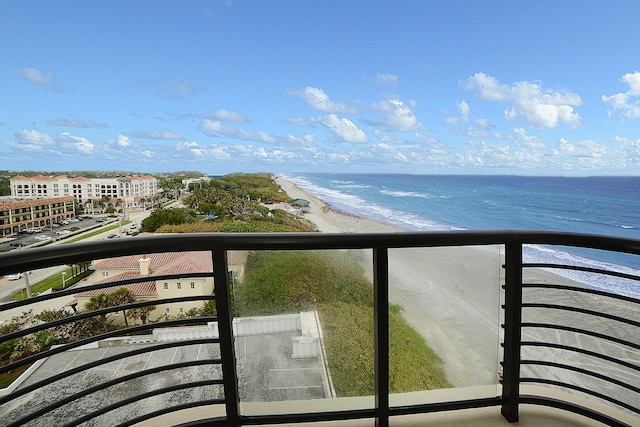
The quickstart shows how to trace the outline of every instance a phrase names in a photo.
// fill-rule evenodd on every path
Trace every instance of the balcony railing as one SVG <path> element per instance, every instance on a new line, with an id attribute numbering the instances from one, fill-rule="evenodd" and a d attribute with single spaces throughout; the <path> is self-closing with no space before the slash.
<path id="1" fill-rule="evenodd" d="M 116 257 L 186 251 L 206 251 L 211 256 L 212 271 L 168 272 L 149 277 L 157 283 L 187 278 L 214 278 L 215 293 L 159 297 L 43 321 L 35 321 L 20 329 L 7 331 L 0 339 L 1 346 L 57 328 L 67 330 L 90 320 L 129 310 L 179 303 L 215 301 L 216 315 L 174 318 L 162 322 L 118 328 L 28 354 L 0 367 L 0 375 L 30 367 L 31 378 L 0 397 L 0 415 L 5 425 L 78 425 L 91 420 L 111 420 L 108 424 L 133 425 L 182 411 L 192 425 L 254 425 L 373 418 L 378 426 L 387 426 L 393 416 L 496 406 L 510 423 L 518 420 L 520 404 L 544 405 L 579 414 L 614 427 L 640 423 L 640 299 L 594 289 L 549 275 L 530 275 L 530 271 L 573 271 L 626 280 L 634 290 L 640 289 L 640 276 L 598 268 L 556 264 L 523 263 L 523 248 L 537 246 L 583 248 L 640 256 L 640 241 L 602 236 L 532 231 L 488 231 L 484 232 L 361 234 L 215 234 L 165 235 L 63 245 L 0 254 L 0 275 Z M 232 316 L 234 275 L 229 273 L 228 255 L 236 251 L 263 251 L 268 250 L 366 250 L 371 256 L 374 340 L 374 396 L 358 398 L 323 398 L 316 401 L 300 400 L 289 406 L 268 401 L 254 407 L 244 396 L 239 379 L 256 373 L 238 371 L 252 367 L 239 359 L 240 328 Z M 448 248 L 454 252 L 467 247 L 491 248 L 499 265 L 494 290 L 499 299 L 495 317 L 498 343 L 495 383 L 478 395 L 465 387 L 408 394 L 390 393 L 389 312 L 393 292 L 391 288 L 392 253 L 410 248 Z M 39 309 L 49 302 L 69 300 L 77 293 L 142 282 L 140 277 L 108 282 L 86 282 L 82 286 L 2 304 L 0 314 Z M 150 334 L 151 329 L 184 334 L 173 340 L 161 340 Z M 80 349 L 102 349 L 100 355 L 83 361 Z M 57 361 L 45 376 L 38 374 L 39 366 Z M 470 282 L 463 285 L 473 287 L 475 265 L 470 265 Z M 215 333 L 200 335 L 196 332 L 214 325 Z M 108 379 L 95 373 L 110 369 L 114 374 Z M 156 405 L 135 406 L 136 402 L 155 400 Z M 107 352 L 109 344 L 121 343 L 116 352 Z M 130 371 L 119 368 L 127 361 L 126 365 L 142 368 Z M 189 398 L 181 400 L 170 397 L 176 393 Z M 422 279 L 429 283 L 428 271 Z"/>

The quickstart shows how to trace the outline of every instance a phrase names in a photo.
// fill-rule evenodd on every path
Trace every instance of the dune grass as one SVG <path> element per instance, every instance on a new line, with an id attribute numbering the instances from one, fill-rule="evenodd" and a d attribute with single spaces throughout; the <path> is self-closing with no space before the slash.
<path id="1" fill-rule="evenodd" d="M 236 315 L 272 314 L 317 308 L 322 325 L 328 362 L 335 388 L 339 396 L 358 396 L 374 394 L 373 303 L 373 293 L 371 285 L 363 275 L 361 267 L 344 251 L 280 251 L 251 252 L 245 281 L 234 289 Z M 389 312 L 390 332 L 390 392 L 406 392 L 451 387 L 447 381 L 441 360 L 418 333 L 411 328 L 402 317 L 400 308 L 394 305 Z"/>

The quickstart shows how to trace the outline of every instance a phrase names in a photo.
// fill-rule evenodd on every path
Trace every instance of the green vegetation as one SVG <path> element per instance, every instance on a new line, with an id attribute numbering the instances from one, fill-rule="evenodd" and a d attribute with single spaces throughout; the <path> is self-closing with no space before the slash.
<path id="1" fill-rule="evenodd" d="M 280 209 L 270 209 L 273 203 L 290 201 L 289 197 L 276 185 L 271 174 L 232 174 L 203 183 L 190 186 L 193 192 L 183 198 L 183 203 L 189 208 L 161 208 L 154 210 L 150 216 L 142 222 L 141 232 L 174 233 L 215 232 L 309 232 L 314 231 L 313 225 L 303 219 L 297 218 Z"/>
<path id="2" fill-rule="evenodd" d="M 63 244 L 72 243 L 86 239 L 86 238 L 101 234 L 124 226 L 132 222 L 128 220 L 124 220 L 119 223 L 120 224 L 116 223 L 112 225 L 104 227 L 105 228 L 100 228 L 94 231 L 75 238 L 64 241 Z M 98 225 L 95 227 L 103 227 L 102 225 Z"/>
<path id="3" fill-rule="evenodd" d="M 34 284 L 30 285 L 31 291 L 33 295 L 40 294 L 50 289 L 58 291 L 63 289 L 62 274 L 60 273 L 48 277 Z M 89 264 L 83 265 L 75 265 L 65 270 L 66 273 L 64 286 L 65 288 L 71 286 L 91 274 L 93 272 L 89 268 Z M 27 297 L 26 293 L 20 292 L 13 296 L 12 300 L 21 300 Z"/>
<path id="4" fill-rule="evenodd" d="M 373 372 L 374 355 L 373 348 L 373 296 L 371 285 L 363 275 L 361 267 L 345 252 L 309 251 L 295 251 L 279 252 L 266 251 L 250 253 L 245 282 L 234 289 L 236 313 L 240 315 L 270 314 L 317 308 L 322 324 L 328 361 L 335 388 L 340 396 L 370 395 L 374 393 Z M 390 392 L 405 392 L 449 387 L 440 358 L 427 346 L 423 338 L 408 326 L 400 314 L 398 307 L 393 307 L 389 312 L 390 330 Z"/>
<path id="5" fill-rule="evenodd" d="M 9 196 L 10 194 L 10 177 L 5 173 L 7 172 L 0 172 L 0 196 Z"/>
<path id="6" fill-rule="evenodd" d="M 157 208 L 150 215 L 141 222 L 141 232 L 154 232 L 164 225 L 176 225 L 195 222 L 196 218 L 195 211 L 182 208 Z"/>

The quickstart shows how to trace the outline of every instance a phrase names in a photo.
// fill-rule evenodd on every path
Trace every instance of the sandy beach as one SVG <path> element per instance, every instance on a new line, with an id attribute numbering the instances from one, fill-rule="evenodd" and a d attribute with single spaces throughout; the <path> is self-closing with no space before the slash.
<path id="1" fill-rule="evenodd" d="M 499 338 L 498 322 L 500 263 L 499 248 L 440 248 L 394 249 L 389 252 L 390 282 L 390 301 L 401 306 L 405 317 L 410 324 L 444 360 L 449 381 L 456 386 L 462 386 L 494 384 L 497 378 Z M 380 222 L 338 212 L 331 209 L 322 201 L 304 191 L 291 182 L 278 177 L 276 181 L 291 198 L 302 198 L 310 201 L 310 212 L 303 215 L 315 224 L 320 232 L 346 232 L 350 233 L 367 232 L 402 232 L 406 230 Z M 371 251 L 354 251 L 354 256 L 359 259 L 367 275 L 371 278 L 372 260 Z"/>
<path id="2" fill-rule="evenodd" d="M 477 247 L 395 249 L 389 251 L 390 283 L 390 301 L 401 306 L 406 320 L 418 332 L 443 360 L 449 381 L 457 387 L 496 384 L 501 354 L 501 311 L 502 258 L 499 246 Z M 315 224 L 320 232 L 400 232 L 405 230 L 383 223 L 334 211 L 322 201 L 305 192 L 291 182 L 278 178 L 277 182 L 290 197 L 310 200 L 310 212 L 303 215 Z M 640 355 L 628 349 L 592 341 L 577 334 L 543 328 L 523 329 L 523 340 L 531 340 L 567 343 L 596 350 L 623 359 L 640 363 Z M 563 311 L 529 309 L 523 313 L 523 321 L 567 324 L 599 331 L 605 335 L 614 336 L 624 335 L 625 331 L 594 316 L 582 316 Z M 614 367 L 570 353 L 544 347 L 524 347 L 522 353 L 522 359 L 557 360 L 570 364 L 583 364 L 613 377 L 621 375 Z M 541 376 L 576 384 L 588 389 L 602 389 L 603 382 L 588 376 L 577 376 L 565 370 L 523 365 L 521 375 Z M 564 303 L 570 306 L 599 307 L 604 303 L 600 297 L 545 289 L 544 293 L 528 293 L 530 297 L 547 302 Z M 540 283 L 577 283 L 546 271 L 539 270 L 527 274 L 525 281 Z M 640 318 L 629 306 L 608 302 L 611 310 L 626 318 Z M 371 275 L 372 258 L 371 251 L 353 252 L 359 259 L 367 274 Z M 622 401 L 628 393 L 623 391 Z"/>

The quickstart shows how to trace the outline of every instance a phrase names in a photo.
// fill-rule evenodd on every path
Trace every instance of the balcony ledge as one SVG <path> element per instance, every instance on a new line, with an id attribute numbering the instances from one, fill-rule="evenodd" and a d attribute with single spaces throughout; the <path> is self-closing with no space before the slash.
<path id="1" fill-rule="evenodd" d="M 501 415 L 500 406 L 396 416 L 390 418 L 390 425 L 401 427 L 439 427 L 443 426 L 470 427 L 507 426 L 516 425 L 520 427 L 602 427 L 604 424 L 581 415 L 556 408 L 536 405 L 521 404 L 519 408 L 519 422 L 511 424 Z M 363 397 L 327 399 L 303 401 L 241 403 L 241 412 L 248 415 L 267 415 L 289 413 L 310 413 L 326 411 L 341 411 L 368 408 L 373 407 L 373 397 Z M 500 386 L 478 386 L 461 388 L 399 394 L 394 394 L 390 396 L 392 406 L 400 406 L 487 397 L 487 391 L 496 391 Z M 632 426 L 640 426 L 640 418 L 607 405 L 570 393 L 545 387 L 533 386 L 521 386 L 522 395 L 542 396 L 576 404 L 599 412 Z M 224 408 L 211 406 L 179 411 L 139 423 L 135 427 L 156 427 L 160 425 L 175 425 L 208 418 L 224 416 Z M 314 423 L 276 424 L 287 427 L 300 427 L 314 425 L 326 427 L 369 427 L 374 425 L 374 419 L 327 421 Z"/>

